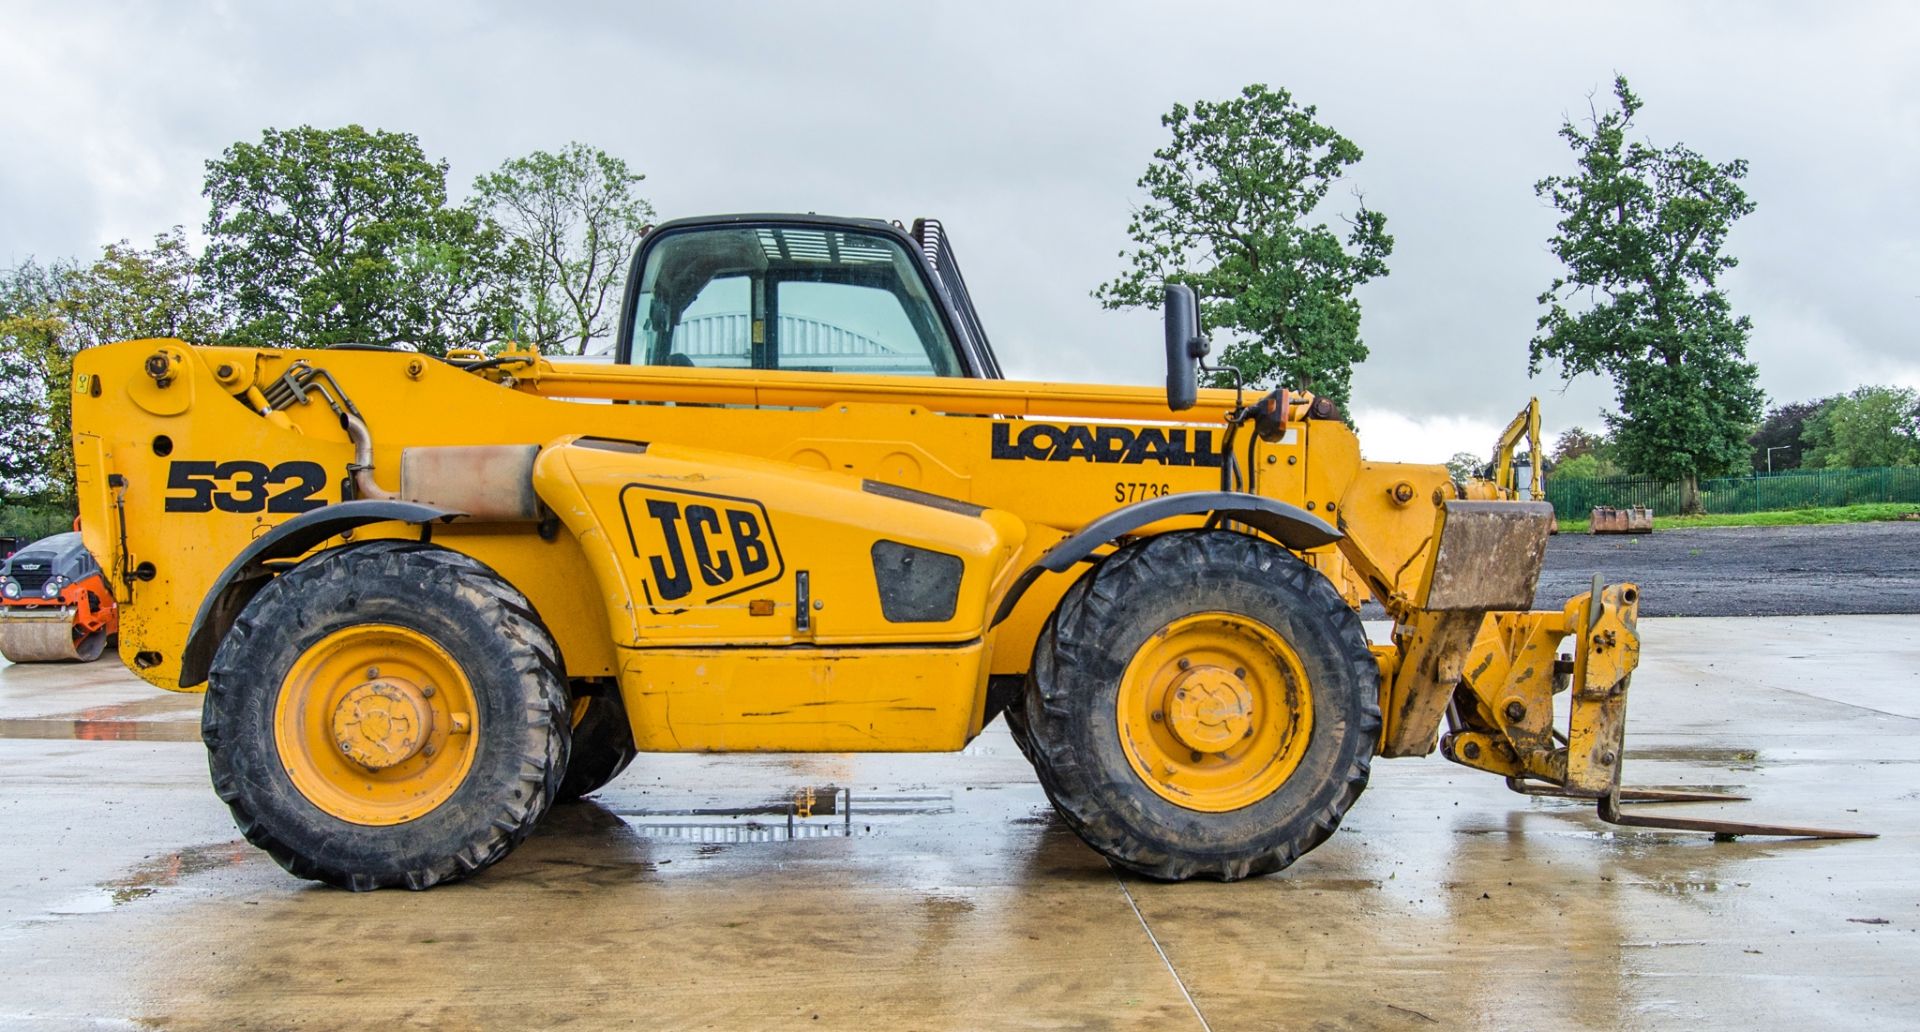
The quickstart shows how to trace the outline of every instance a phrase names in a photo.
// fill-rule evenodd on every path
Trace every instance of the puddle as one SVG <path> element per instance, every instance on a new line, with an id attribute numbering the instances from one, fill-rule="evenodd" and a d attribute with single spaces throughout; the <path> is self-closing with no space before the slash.
<path id="1" fill-rule="evenodd" d="M 1625 883 L 1633 886 L 1646 888 L 1665 895 L 1686 896 L 1704 893 L 1716 893 L 1750 886 L 1748 882 L 1731 882 L 1715 880 L 1682 880 L 1638 881 Z"/>
<path id="2" fill-rule="evenodd" d="M 172 692 L 164 692 L 148 698 L 89 707 L 76 713 L 57 715 L 87 720 L 127 720 L 146 717 L 162 717 L 175 714 L 190 715 L 197 720 L 201 708 L 199 695 Z"/>
<path id="3" fill-rule="evenodd" d="M 244 841 L 234 841 L 186 848 L 137 864 L 125 878 L 102 884 L 116 906 L 152 896 L 162 888 L 175 885 L 183 878 L 221 868 L 239 865 L 252 857 L 256 851 Z"/>
<path id="4" fill-rule="evenodd" d="M 0 738 L 23 740 L 150 741 L 185 742 L 201 742 L 200 727 L 198 720 L 157 721 L 75 718 L 0 718 Z"/>
<path id="5" fill-rule="evenodd" d="M 163 889 L 177 885 L 184 878 L 221 868 L 240 865 L 250 860 L 257 852 L 242 840 L 189 847 L 141 862 L 130 869 L 124 877 L 99 884 L 96 892 L 91 892 L 51 908 L 52 914 L 75 915 L 99 913 L 153 897 Z"/>
<path id="6" fill-rule="evenodd" d="M 1692 762 L 1727 766 L 1737 770 L 1753 770 L 1758 758 L 1758 750 L 1734 748 L 1685 746 L 1649 746 L 1627 749 L 1626 760 L 1669 761 Z"/>
<path id="7" fill-rule="evenodd" d="M 1679 792 L 1708 793 L 1748 798 L 1747 793 L 1751 790 L 1751 786 L 1743 784 L 1679 784 L 1657 783 L 1633 783 L 1625 787 L 1632 789 Z M 1726 800 L 1726 802 L 1735 802 L 1740 800 Z"/>
<path id="8" fill-rule="evenodd" d="M 756 803 L 727 807 L 653 808 L 616 808 L 611 811 L 626 819 L 629 829 L 643 838 L 717 845 L 795 841 L 809 839 L 862 837 L 875 834 L 902 817 L 953 813 L 953 793 L 923 791 L 901 792 L 860 791 L 830 785 L 800 789 L 788 795 Z"/>
<path id="9" fill-rule="evenodd" d="M 1381 879 L 1324 877 L 1317 878 L 1287 879 L 1278 883 L 1283 891 L 1297 891 L 1376 892 L 1385 886 Z"/>
<path id="10" fill-rule="evenodd" d="M 931 895 L 921 898 L 921 906 L 929 917 L 939 920 L 949 920 L 970 914 L 976 910 L 976 903 L 969 897 L 953 895 Z"/>

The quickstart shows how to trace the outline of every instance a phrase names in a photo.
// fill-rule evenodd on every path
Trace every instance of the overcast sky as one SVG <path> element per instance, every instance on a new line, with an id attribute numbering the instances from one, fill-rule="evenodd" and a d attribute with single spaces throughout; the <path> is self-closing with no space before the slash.
<path id="1" fill-rule="evenodd" d="M 1538 392 L 1551 430 L 1597 425 L 1610 385 L 1526 376 L 1526 344 L 1556 265 L 1544 247 L 1555 218 L 1530 185 L 1572 163 L 1555 130 L 1623 72 L 1646 103 L 1639 124 L 1656 143 L 1683 141 L 1715 160 L 1746 157 L 1757 211 L 1729 239 L 1743 266 L 1724 282 L 1736 309 L 1755 320 L 1751 351 L 1771 400 L 1798 400 L 1876 381 L 1920 385 L 1920 4 L 1102 4 L 657 5 L 473 4 L 92 4 L 0 1 L 0 262 L 96 255 L 102 243 L 205 222 L 204 161 L 267 127 L 363 125 L 417 134 L 429 155 L 447 158 L 456 193 L 504 159 L 578 139 L 622 156 L 649 176 L 643 189 L 663 217 L 755 209 L 944 220 L 1002 363 L 1014 377 L 1158 383 L 1162 374 L 1156 313 L 1103 313 L 1087 292 L 1117 272 L 1136 180 L 1165 134 L 1158 119 L 1174 102 L 1226 98 L 1251 81 L 1286 87 L 1366 151 L 1351 180 L 1397 238 L 1389 277 L 1365 288 L 1363 336 L 1373 352 L 1354 379 L 1354 408 L 1369 456 L 1437 462 L 1458 450 L 1487 451 L 1497 427 Z"/>

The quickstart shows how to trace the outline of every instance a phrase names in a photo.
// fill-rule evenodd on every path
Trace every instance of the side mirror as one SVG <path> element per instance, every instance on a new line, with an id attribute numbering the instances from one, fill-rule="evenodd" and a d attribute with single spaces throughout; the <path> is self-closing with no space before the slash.
<path id="1" fill-rule="evenodd" d="M 1197 399 L 1197 376 L 1200 359 L 1209 353 L 1209 342 L 1200 332 L 1196 298 L 1191 287 L 1170 283 L 1165 285 L 1163 312 L 1167 366 L 1166 389 L 1169 408 L 1174 411 L 1182 411 L 1194 407 Z"/>

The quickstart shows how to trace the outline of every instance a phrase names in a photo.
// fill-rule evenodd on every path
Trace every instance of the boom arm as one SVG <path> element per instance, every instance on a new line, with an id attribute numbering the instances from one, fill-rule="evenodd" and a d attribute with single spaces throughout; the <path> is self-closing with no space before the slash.
<path id="1" fill-rule="evenodd" d="M 1523 440 L 1528 443 L 1532 472 L 1529 488 L 1529 498 L 1534 501 L 1545 500 L 1540 408 L 1538 397 L 1532 397 L 1525 408 L 1518 413 L 1502 432 L 1495 446 L 1493 481 L 1506 497 L 1518 497 L 1514 459 L 1516 445 Z"/>

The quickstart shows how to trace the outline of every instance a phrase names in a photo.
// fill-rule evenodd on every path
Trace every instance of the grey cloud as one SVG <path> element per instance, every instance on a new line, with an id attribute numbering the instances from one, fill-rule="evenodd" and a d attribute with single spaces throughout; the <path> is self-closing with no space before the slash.
<path id="1" fill-rule="evenodd" d="M 1748 157 L 1759 211 L 1731 239 L 1744 264 L 1728 284 L 1738 310 L 1753 314 L 1763 385 L 1781 401 L 1838 391 L 1864 380 L 1920 374 L 1912 327 L 1920 310 L 1920 252 L 1914 245 L 1920 76 L 1909 52 L 1920 18 L 1909 5 L 1625 5 L 1599 10 L 1537 5 L 658 5 L 93 6 L 73 10 L 10 4 L 0 39 L 0 135 L 11 158 L 0 169 L 0 260 L 91 254 L 104 242 L 202 222 L 201 163 L 266 126 L 356 122 L 418 133 L 429 152 L 449 158 L 457 188 L 506 157 L 580 138 L 625 156 L 648 174 L 647 192 L 663 216 L 724 210 L 783 209 L 943 219 L 954 234 L 997 347 L 1016 376 L 1157 382 L 1154 315 L 1100 312 L 1087 291 L 1116 271 L 1135 180 L 1163 135 L 1157 118 L 1172 102 L 1225 96 L 1252 80 L 1287 86 L 1368 151 L 1353 181 L 1398 239 L 1391 277 L 1367 287 L 1364 333 L 1374 355 L 1356 377 L 1356 404 L 1427 420 L 1449 415 L 1501 423 L 1531 392 L 1547 395 L 1550 426 L 1596 425 L 1608 385 L 1526 378 L 1526 342 L 1554 264 L 1543 246 L 1554 216 L 1532 196 L 1531 182 L 1569 164 L 1555 129 L 1620 70 L 1648 100 L 1642 127 L 1659 142 L 1683 140 L 1714 158 Z"/>

